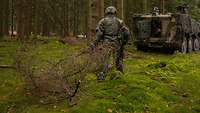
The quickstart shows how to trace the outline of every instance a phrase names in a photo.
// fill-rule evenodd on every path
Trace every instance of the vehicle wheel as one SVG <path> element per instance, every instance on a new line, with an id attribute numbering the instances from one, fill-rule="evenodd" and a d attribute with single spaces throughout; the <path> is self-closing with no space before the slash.
<path id="1" fill-rule="evenodd" d="M 185 37 L 182 42 L 180 53 L 181 52 L 184 54 L 188 53 L 187 52 L 187 41 Z"/>
<path id="2" fill-rule="evenodd" d="M 189 38 L 188 41 L 188 53 L 191 53 L 193 50 L 193 43 L 192 38 Z"/>
<path id="3" fill-rule="evenodd" d="M 194 44 L 194 51 L 198 51 L 200 48 L 200 44 L 198 39 L 196 38 L 195 37 Z"/>

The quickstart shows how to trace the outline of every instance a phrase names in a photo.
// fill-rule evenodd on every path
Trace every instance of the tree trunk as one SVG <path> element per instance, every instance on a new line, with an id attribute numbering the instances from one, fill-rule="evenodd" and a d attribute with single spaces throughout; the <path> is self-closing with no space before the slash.
<path id="1" fill-rule="evenodd" d="M 124 19 L 124 0 L 118 0 L 117 2 L 118 16 L 123 19 Z"/>
<path id="2" fill-rule="evenodd" d="M 24 0 L 18 1 L 20 0 L 17 0 L 17 15 L 16 13 L 17 19 L 17 28 L 18 38 L 21 40 L 25 39 L 24 38 L 24 26 L 23 21 L 25 20 L 24 17 L 24 11 L 23 7 L 25 7 L 24 4 Z"/>
<path id="3" fill-rule="evenodd" d="M 143 5 L 144 13 L 148 13 L 148 0 L 144 0 L 144 1 Z"/>
<path id="4" fill-rule="evenodd" d="M 9 0 L 5 0 L 4 8 L 5 6 L 4 11 L 4 16 L 3 20 L 4 22 L 3 31 L 4 35 L 8 36 L 9 34 L 9 13 L 10 15 L 9 10 Z"/>
<path id="5" fill-rule="evenodd" d="M 3 0 L 0 5 L 0 37 L 4 36 L 3 35 Z"/>
<path id="6" fill-rule="evenodd" d="M 165 0 L 161 0 L 160 2 L 161 4 L 160 8 L 161 6 L 161 10 L 162 12 L 160 13 L 164 14 L 165 12 Z"/>
<path id="7" fill-rule="evenodd" d="M 100 19 L 101 18 L 104 16 L 104 0 L 92 0 L 90 3 L 90 17 L 89 21 L 90 27 L 91 36 L 92 38 L 95 34 L 95 30 L 96 26 L 98 23 L 98 22 Z"/>

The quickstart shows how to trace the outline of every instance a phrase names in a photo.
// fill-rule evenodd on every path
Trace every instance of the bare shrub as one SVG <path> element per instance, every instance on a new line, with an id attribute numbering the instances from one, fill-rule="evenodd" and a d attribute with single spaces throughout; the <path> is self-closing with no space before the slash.
<path id="1" fill-rule="evenodd" d="M 31 45 L 27 46 L 26 43 L 19 51 L 15 60 L 16 67 L 18 71 L 22 74 L 24 78 L 25 88 L 29 90 L 32 94 L 41 97 L 43 97 L 41 102 L 47 103 L 51 103 L 64 99 L 69 99 L 72 97 L 74 97 L 78 90 L 82 81 L 83 81 L 86 74 L 89 73 L 95 73 L 102 69 L 103 63 L 106 57 L 107 59 L 109 55 L 110 55 L 114 47 L 108 44 L 103 44 L 99 46 L 95 49 L 94 50 L 88 49 L 78 51 L 75 53 L 71 55 L 67 55 L 62 59 L 61 59 L 56 63 L 53 64 L 49 63 L 40 69 L 35 69 L 34 66 L 34 55 L 33 55 L 29 52 L 31 47 Z"/>

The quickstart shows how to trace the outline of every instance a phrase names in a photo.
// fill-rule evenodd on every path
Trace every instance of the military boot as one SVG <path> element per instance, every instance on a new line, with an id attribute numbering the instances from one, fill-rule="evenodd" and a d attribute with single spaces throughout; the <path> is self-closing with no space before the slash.
<path id="1" fill-rule="evenodd" d="M 116 65 L 115 63 L 117 71 L 121 71 L 119 72 L 124 73 L 123 70 L 123 59 L 118 58 L 116 61 Z"/>

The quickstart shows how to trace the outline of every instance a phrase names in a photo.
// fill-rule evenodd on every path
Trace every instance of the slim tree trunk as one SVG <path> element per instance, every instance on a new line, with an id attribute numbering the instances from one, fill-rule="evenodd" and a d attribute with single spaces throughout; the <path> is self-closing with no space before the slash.
<path id="1" fill-rule="evenodd" d="M 144 13 L 148 13 L 148 0 L 144 0 L 144 1 L 143 5 Z"/>
<path id="2" fill-rule="evenodd" d="M 76 16 L 77 18 L 76 11 L 77 13 L 76 4 L 76 0 L 72 0 L 73 2 L 73 9 L 74 13 L 73 18 L 73 34 L 72 34 L 74 37 L 76 30 Z"/>
<path id="3" fill-rule="evenodd" d="M 163 15 L 165 12 L 165 0 L 161 0 L 160 4 L 161 2 L 161 9 Z"/>
<path id="4" fill-rule="evenodd" d="M 67 1 L 65 0 L 63 0 L 63 6 L 62 4 L 63 14 L 63 29 L 62 38 L 65 38 L 68 34 L 68 24 L 67 26 L 68 21 L 67 20 L 68 16 L 67 7 L 68 9 Z"/>
<path id="5" fill-rule="evenodd" d="M 117 3 L 118 14 L 120 18 L 124 19 L 124 0 L 118 0 Z"/>
<path id="6" fill-rule="evenodd" d="M 91 36 L 93 37 L 94 33 L 95 33 L 95 29 L 97 24 L 101 17 L 102 18 L 104 15 L 104 0 L 93 0 L 95 1 L 90 1 L 90 17 L 89 21 L 90 27 Z"/>
<path id="7" fill-rule="evenodd" d="M 24 23 L 23 25 L 24 17 L 24 8 L 23 10 L 24 4 L 24 0 L 19 0 L 21 1 L 17 0 L 17 7 L 16 5 L 17 9 L 17 15 L 16 13 L 17 19 L 17 28 L 18 38 L 21 40 L 25 39 L 24 38 Z"/>
<path id="8" fill-rule="evenodd" d="M 43 20 L 42 29 L 43 27 L 42 31 L 42 35 L 47 36 L 49 36 L 48 28 L 49 30 L 48 25 L 48 20 L 46 19 Z M 45 15 L 44 18 L 46 18 Z"/>
<path id="9" fill-rule="evenodd" d="M 4 36 L 3 35 L 3 0 L 2 3 L 0 5 L 0 37 Z"/>
<path id="10" fill-rule="evenodd" d="M 3 29 L 4 35 L 7 35 L 8 37 L 9 33 L 9 13 L 10 15 L 9 10 L 9 0 L 5 0 L 4 8 L 5 6 L 4 13 L 4 20 L 3 18 L 4 24 Z"/>
<path id="11" fill-rule="evenodd" d="M 11 0 L 11 36 L 14 36 L 14 0 Z"/>

